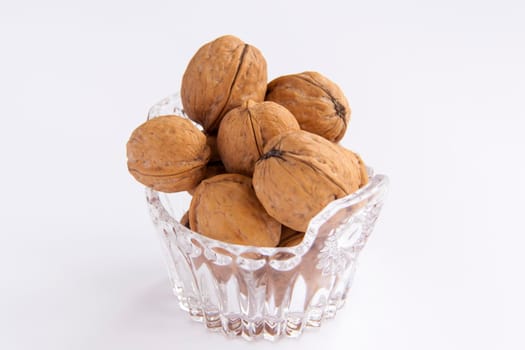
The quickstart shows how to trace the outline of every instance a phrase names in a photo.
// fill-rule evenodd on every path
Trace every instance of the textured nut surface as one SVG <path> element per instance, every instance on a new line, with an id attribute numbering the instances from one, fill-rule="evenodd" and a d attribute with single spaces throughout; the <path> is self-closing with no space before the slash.
<path id="1" fill-rule="evenodd" d="M 347 161 L 355 163 L 358 167 L 360 171 L 360 175 L 361 181 L 359 188 L 363 187 L 364 186 L 368 183 L 368 172 L 366 166 L 366 165 L 362 159 L 359 154 L 347 149 L 340 146 L 348 155 L 349 159 Z"/>
<path id="2" fill-rule="evenodd" d="M 191 201 L 189 218 L 191 229 L 211 238 L 234 244 L 273 247 L 278 244 L 281 231 L 281 224 L 268 215 L 255 195 L 250 178 L 239 174 L 222 174 L 203 181 L 197 188 Z"/>
<path id="3" fill-rule="evenodd" d="M 331 141 L 337 142 L 343 137 L 350 119 L 351 110 L 347 100 L 340 88 L 333 82 L 317 72 L 304 72 L 302 73 L 283 76 L 275 79 L 268 84 L 266 96 L 266 100 L 273 101 L 282 105 L 288 109 L 297 119 L 302 129 L 322 136 Z"/>
<path id="4" fill-rule="evenodd" d="M 294 116 L 285 108 L 273 102 L 264 102 L 258 103 L 250 100 L 245 102 L 242 106 L 236 108 L 227 113 L 223 119 L 220 126 L 217 138 L 217 144 L 220 157 L 228 171 L 234 173 L 239 173 L 252 176 L 255 163 L 263 153 L 264 146 L 273 137 L 290 130 L 299 130 L 299 126 Z"/>
<path id="5" fill-rule="evenodd" d="M 187 119 L 179 116 L 163 116 L 146 121 L 133 131 L 127 144 L 128 169 L 135 179 L 145 185 L 159 191 L 166 192 L 172 192 L 185 191 L 195 187 L 201 180 L 205 173 L 205 166 L 210 156 L 210 150 L 206 143 L 206 138 L 201 131 L 197 129 L 193 123 Z"/>
<path id="6" fill-rule="evenodd" d="M 258 49 L 245 43 L 235 36 L 226 35 L 206 44 L 200 48 L 190 61 L 183 76 L 181 90 L 181 96 L 184 110 L 191 119 L 201 124 L 207 132 L 213 132 L 217 130 L 223 116 L 231 109 L 241 105 L 244 100 L 251 99 L 257 101 L 263 101 L 265 96 L 267 80 L 267 70 L 266 61 Z"/>
<path id="7" fill-rule="evenodd" d="M 344 161 L 349 158 L 348 154 L 339 146 L 315 134 L 300 130 L 282 134 L 270 140 L 264 149 L 265 153 L 256 164 L 253 176 L 253 185 L 257 196 L 268 213 L 284 225 L 301 232 L 305 232 L 310 220 L 331 201 L 345 196 L 357 190 L 362 182 L 360 169 L 355 162 Z"/>

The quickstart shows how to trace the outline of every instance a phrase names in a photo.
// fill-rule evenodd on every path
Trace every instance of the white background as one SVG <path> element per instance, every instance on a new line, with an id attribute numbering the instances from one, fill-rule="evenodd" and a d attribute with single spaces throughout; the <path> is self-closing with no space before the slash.
<path id="1" fill-rule="evenodd" d="M 0 167 L 0 349 L 231 349 L 252 348 L 445 349 L 524 349 L 521 333 L 525 327 L 524 286 L 525 112 L 525 6 L 523 1 L 363 1 L 354 3 L 327 1 L 204 2 L 146 1 L 141 6 L 131 1 L 92 1 L 77 5 L 69 1 L 0 1 Z M 338 83 L 347 94 L 354 113 L 343 144 L 361 153 L 366 162 L 391 177 L 391 190 L 384 211 L 363 254 L 349 302 L 341 312 L 319 330 L 308 331 L 298 340 L 250 343 L 210 333 L 179 311 L 171 294 L 157 239 L 146 209 L 143 189 L 126 171 L 125 144 L 131 131 L 143 121 L 150 105 L 178 89 L 185 65 L 200 45 L 229 32 L 260 48 L 269 63 L 269 77 L 315 69 Z"/>

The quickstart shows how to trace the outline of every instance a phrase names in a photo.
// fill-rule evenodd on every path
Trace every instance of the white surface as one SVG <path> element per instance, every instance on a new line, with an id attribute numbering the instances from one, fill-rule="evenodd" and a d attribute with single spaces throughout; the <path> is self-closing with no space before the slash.
<path id="1" fill-rule="evenodd" d="M 327 1 L 269 1 L 252 5 L 248 2 L 204 2 L 192 0 L 178 5 L 170 1 L 126 2 L 89 1 L 82 5 L 53 1 L 0 2 L 0 149 L 2 189 L 0 199 L 0 349 L 240 349 L 250 345 L 258 348 L 441 349 L 523 349 L 524 305 L 524 190 L 525 4 L 521 1 L 406 1 L 362 2 L 350 5 Z M 126 172 L 125 144 L 131 131 L 143 121 L 150 104 L 177 90 L 187 62 L 200 45 L 222 34 L 233 33 L 260 48 L 268 61 L 270 78 L 287 73 L 316 69 L 336 81 L 347 94 L 354 112 L 344 144 L 360 152 L 368 163 L 391 177 L 391 193 L 376 228 L 363 254 L 348 305 L 318 331 L 307 331 L 301 339 L 252 345 L 208 333 L 178 310 L 170 291 L 158 244 L 146 210 L 142 188 Z"/>

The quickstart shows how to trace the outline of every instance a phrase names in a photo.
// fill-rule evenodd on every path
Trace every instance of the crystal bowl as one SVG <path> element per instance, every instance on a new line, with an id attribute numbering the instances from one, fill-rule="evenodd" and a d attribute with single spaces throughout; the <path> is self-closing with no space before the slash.
<path id="1" fill-rule="evenodd" d="M 220 331 L 229 336 L 240 336 L 248 340 L 260 338 L 275 340 L 283 336 L 298 337 L 306 327 L 319 327 L 325 319 L 333 318 L 338 310 L 343 306 L 352 283 L 358 257 L 372 231 L 381 209 L 388 185 L 387 176 L 375 174 L 369 167 L 369 183 L 358 191 L 330 203 L 311 220 L 302 242 L 295 247 L 273 248 L 235 245 L 208 238 L 192 231 L 179 223 L 172 210 L 174 196 L 146 188 L 146 196 L 151 216 L 159 234 L 172 287 L 181 308 L 194 320 L 201 322 L 210 330 Z M 172 95 L 162 100 L 151 108 L 148 118 L 171 114 L 184 115 L 178 95 Z"/>

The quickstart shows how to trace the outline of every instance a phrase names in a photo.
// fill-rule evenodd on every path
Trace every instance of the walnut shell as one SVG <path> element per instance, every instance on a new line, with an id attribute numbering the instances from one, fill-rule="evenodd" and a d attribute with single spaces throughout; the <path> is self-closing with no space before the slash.
<path id="1" fill-rule="evenodd" d="M 285 108 L 273 102 L 265 102 L 257 103 L 251 100 L 247 100 L 243 105 L 232 110 L 225 115 L 218 132 L 217 141 L 218 150 L 221 158 L 228 172 L 244 174 L 250 176 L 253 174 L 255 163 L 263 153 L 263 149 L 266 143 L 273 137 L 290 130 L 299 130 L 299 126 L 294 116 Z"/>
<path id="2" fill-rule="evenodd" d="M 340 147 L 347 153 L 348 153 L 349 160 L 348 161 L 354 162 L 359 167 L 361 178 L 361 182 L 359 186 L 359 188 L 363 187 L 364 186 L 368 183 L 368 172 L 366 166 L 366 165 L 362 159 L 359 154 L 356 153 L 341 146 Z"/>
<path id="3" fill-rule="evenodd" d="M 319 135 L 331 141 L 337 142 L 343 138 L 350 119 L 351 110 L 347 100 L 342 91 L 335 83 L 317 72 L 304 72 L 297 74 L 283 76 L 275 79 L 268 84 L 266 96 L 266 100 L 273 101 L 282 105 L 288 109 L 297 119 L 302 129 Z"/>
<path id="4" fill-rule="evenodd" d="M 281 231 L 281 225 L 267 213 L 255 195 L 250 178 L 239 174 L 222 174 L 203 181 L 197 188 L 191 201 L 189 218 L 191 229 L 211 238 L 234 244 L 274 247 L 278 244 Z"/>
<path id="5" fill-rule="evenodd" d="M 200 48 L 190 61 L 183 76 L 181 90 L 181 97 L 184 110 L 191 119 L 201 124 L 206 131 L 212 133 L 218 129 L 222 117 L 231 109 L 241 105 L 243 101 L 250 99 L 257 101 L 263 101 L 265 96 L 267 80 L 267 70 L 266 61 L 258 49 L 245 43 L 235 36 L 226 35 L 206 44 Z"/>
<path id="6" fill-rule="evenodd" d="M 186 191 L 196 186 L 205 175 L 206 165 L 210 156 L 210 150 L 206 143 L 206 138 L 189 119 L 173 115 L 154 118 L 145 122 L 133 131 L 127 144 L 128 169 L 135 179 L 145 185 L 159 191 L 168 192 Z"/>
<path id="7" fill-rule="evenodd" d="M 295 230 L 289 227 L 282 225 L 281 234 L 281 238 L 280 236 L 281 241 L 288 239 L 293 236 L 298 235 L 296 234 L 301 234 L 301 232 Z"/>
<path id="8" fill-rule="evenodd" d="M 285 240 L 281 240 L 279 243 L 278 247 L 291 247 L 295 246 L 299 244 L 303 241 L 304 237 L 304 233 L 299 233 L 296 235 L 292 236 Z"/>
<path id="9" fill-rule="evenodd" d="M 289 247 L 294 246 L 298 244 L 303 240 L 305 233 L 294 230 L 288 227 L 283 225 L 282 227 L 280 240 L 278 246 L 281 247 Z"/>
<path id="10" fill-rule="evenodd" d="M 301 232 L 305 232 L 310 220 L 331 201 L 345 196 L 357 190 L 362 182 L 360 169 L 356 162 L 344 161 L 350 158 L 341 147 L 315 134 L 300 130 L 279 135 L 270 140 L 264 149 L 265 153 L 256 164 L 253 176 L 253 185 L 258 198 L 268 213 L 284 225 Z"/>

